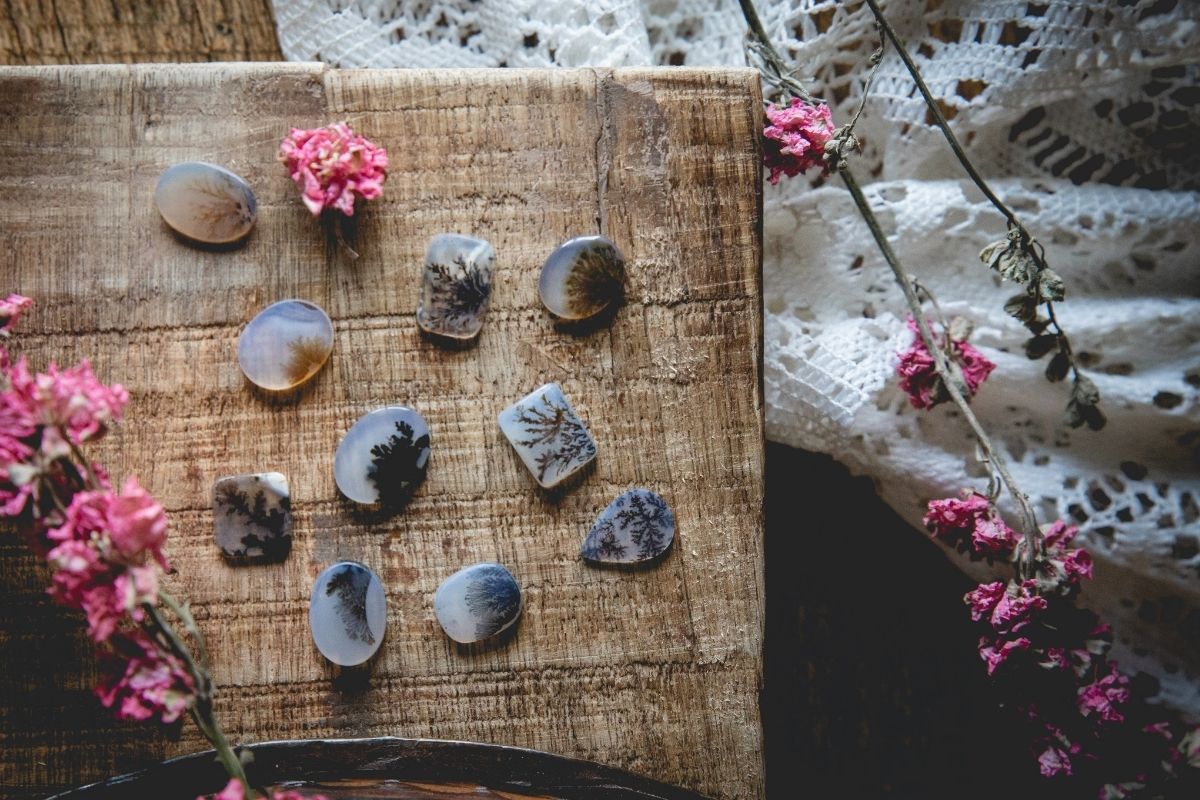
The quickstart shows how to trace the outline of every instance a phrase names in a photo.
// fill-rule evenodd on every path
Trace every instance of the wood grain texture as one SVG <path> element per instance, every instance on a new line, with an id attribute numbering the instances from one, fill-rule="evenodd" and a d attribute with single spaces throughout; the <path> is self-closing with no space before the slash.
<path id="1" fill-rule="evenodd" d="M 395 735 L 501 742 L 596 760 L 719 797 L 761 796 L 762 456 L 758 81 L 750 70 L 328 71 L 316 64 L 0 69 L 0 100 L 17 112 L 0 119 L 0 173 L 21 190 L 0 193 L 3 286 L 38 298 L 19 346 L 37 364 L 91 357 L 102 377 L 123 382 L 134 394 L 126 424 L 97 450 L 114 475 L 136 474 L 172 513 L 172 589 L 191 600 L 213 653 L 220 716 L 233 739 Z M 46 601 L 47 570 L 6 534 L 0 547 L 0 758 L 0 791 L 29 793 L 94 780 L 204 746 L 189 725 L 172 737 L 110 720 L 89 695 L 96 671 L 79 619 Z M 385 197 L 362 214 L 354 242 L 363 257 L 353 262 L 307 213 L 274 156 L 288 125 L 312 126 L 344 118 L 390 149 L 392 164 Z M 330 467 L 337 440 L 364 411 L 397 401 L 418 407 L 433 428 L 433 457 L 428 479 L 404 514 L 382 520 L 366 516 L 337 496 Z M 487 323 L 476 347 L 445 350 L 419 336 L 414 319 L 423 249 L 430 236 L 447 230 L 482 236 L 497 248 L 497 279 Z M 287 296 L 315 300 L 334 318 L 337 339 L 330 365 L 291 402 L 267 401 L 250 390 L 235 363 L 237 333 L 262 306 Z M 163 226 L 150 200 L 162 169 L 189 158 L 220 162 L 247 178 L 258 193 L 260 221 L 244 247 L 210 253 L 183 245 Z M 598 465 L 578 486 L 554 494 L 539 490 L 495 425 L 498 411 L 548 379 L 559 381 L 600 444 Z M 387 639 L 369 668 L 338 672 L 318 656 L 307 630 L 307 594 L 319 569 L 340 558 L 360 559 L 378 571 L 389 590 Z M 614 239 L 629 258 L 628 301 L 609 326 L 581 334 L 558 329 L 536 301 L 540 262 L 562 238 L 600 231 Z M 213 545 L 209 492 L 219 474 L 284 471 L 292 486 L 297 536 L 291 557 L 279 566 L 229 567 Z M 483 559 L 506 563 L 525 589 L 526 610 L 516 635 L 490 647 L 457 647 L 438 630 L 430 604 L 436 585 L 461 565 Z M 630 485 L 646 485 L 673 503 L 680 535 L 668 559 L 651 571 L 632 572 L 589 569 L 577 557 L 579 543 L 597 512 Z"/>

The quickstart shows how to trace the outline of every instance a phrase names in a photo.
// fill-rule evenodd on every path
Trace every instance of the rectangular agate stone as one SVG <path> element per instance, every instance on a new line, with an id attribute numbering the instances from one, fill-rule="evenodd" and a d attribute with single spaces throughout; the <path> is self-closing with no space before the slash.
<path id="1" fill-rule="evenodd" d="M 214 533 L 216 544 L 228 559 L 236 561 L 275 561 L 284 559 L 290 551 L 292 539 L 292 522 L 288 481 L 282 473 L 270 472 L 223 477 L 215 482 L 213 492 L 214 520 Z"/>
<path id="2" fill-rule="evenodd" d="M 494 255 L 493 249 L 488 241 L 456 234 L 441 234 L 433 237 L 428 246 L 423 273 L 422 291 L 416 315 L 419 326 L 428 333 L 452 339 L 466 340 L 477 336 L 482 327 L 490 296 Z"/>
<path id="3" fill-rule="evenodd" d="M 501 429 L 526 466 L 541 486 L 547 488 L 554 487 L 584 467 L 596 457 L 596 445 L 585 425 L 575 413 L 557 383 L 549 383 L 536 390 L 503 411 L 498 420 Z"/>

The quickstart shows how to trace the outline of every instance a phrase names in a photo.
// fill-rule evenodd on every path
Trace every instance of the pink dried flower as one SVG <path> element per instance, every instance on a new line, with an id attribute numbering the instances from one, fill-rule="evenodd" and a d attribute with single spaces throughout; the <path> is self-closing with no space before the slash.
<path id="1" fill-rule="evenodd" d="M 1019 540 L 1018 534 L 999 518 L 978 519 L 971 537 L 973 546 L 977 553 L 991 557 L 1006 557 L 1011 554 Z"/>
<path id="2" fill-rule="evenodd" d="M 1063 547 L 1071 542 L 1075 537 L 1078 532 L 1078 527 L 1069 524 L 1062 520 L 1056 521 L 1045 530 L 1044 537 L 1044 543 L 1047 550 Z"/>
<path id="3" fill-rule="evenodd" d="M 211 796 L 211 800 L 245 800 L 244 788 L 240 780 L 233 777 L 221 792 Z M 295 790 L 274 790 L 270 796 L 271 800 L 327 800 L 326 796 L 320 795 L 306 796 Z M 196 800 L 210 800 L 203 795 L 196 798 Z"/>
<path id="4" fill-rule="evenodd" d="M 900 388 L 908 395 L 911 405 L 918 409 L 928 409 L 947 399 L 940 377 L 936 374 L 934 358 L 925 345 L 914 318 L 910 315 L 907 325 L 913 334 L 913 340 L 908 350 L 900 353 L 896 372 L 900 380 Z M 973 397 L 995 367 L 980 351 L 965 341 L 951 340 L 948 356 L 960 367 L 968 398 Z M 931 333 L 935 339 L 940 335 L 935 327 L 931 325 Z"/>
<path id="5" fill-rule="evenodd" d="M 195 683 L 181 660 L 172 654 L 164 652 L 140 629 L 116 635 L 113 642 L 117 653 L 109 656 L 110 673 L 96 686 L 96 694 L 103 706 L 114 709 L 115 717 L 120 719 L 143 720 L 157 717 L 164 723 L 174 722 L 188 709 L 194 699 Z"/>
<path id="6" fill-rule="evenodd" d="M 990 617 L 990 621 L 994 630 L 1001 635 L 1017 632 L 1029 624 L 1037 612 L 1044 611 L 1047 607 L 1046 598 L 1031 593 L 1034 581 L 1027 581 L 1013 591 L 1006 591 L 996 604 Z"/>
<path id="7" fill-rule="evenodd" d="M 987 667 L 987 674 L 990 676 L 1016 652 L 1029 650 L 1032 643 L 1030 639 L 1023 637 L 1004 642 L 997 641 L 993 644 L 985 637 L 980 639 L 979 652 Z"/>
<path id="8" fill-rule="evenodd" d="M 153 557 L 165 571 L 169 568 L 163 550 L 166 541 L 167 519 L 163 507 L 141 487 L 135 477 L 129 477 L 120 495 L 112 495 L 106 511 L 106 523 L 111 542 L 121 556 L 129 563 L 141 563 L 147 554 Z"/>
<path id="9" fill-rule="evenodd" d="M 1038 761 L 1041 775 L 1048 778 L 1060 775 L 1069 776 L 1073 774 L 1071 762 L 1068 753 L 1059 746 L 1054 744 L 1049 744 L 1038 757 Z"/>
<path id="10" fill-rule="evenodd" d="M 1131 696 L 1128 679 L 1118 673 L 1114 664 L 1110 666 L 1110 673 L 1102 678 L 1084 687 L 1079 690 L 1077 704 L 1080 711 L 1084 716 L 1095 714 L 1102 722 L 1119 722 L 1126 719 L 1117 706 L 1128 701 Z"/>
<path id="11" fill-rule="evenodd" d="M 357 134 L 346 123 L 336 123 L 323 128 L 305 130 L 293 128 L 280 144 L 279 160 L 284 163 L 290 176 L 302 193 L 302 200 L 313 215 L 318 216 L 325 208 L 333 208 L 348 216 L 353 216 L 356 197 L 371 200 L 381 196 L 389 160 L 386 150 Z"/>
<path id="12" fill-rule="evenodd" d="M 777 184 L 782 174 L 791 177 L 805 172 L 811 168 L 817 168 L 828 174 L 829 167 L 825 154 L 825 147 L 835 131 L 829 106 L 824 104 L 810 104 L 798 98 L 793 98 L 790 105 L 785 107 L 769 104 L 765 110 L 770 124 L 764 130 L 764 164 L 770 170 L 769 181 L 773 184 Z"/>
<path id="13" fill-rule="evenodd" d="M 1090 553 L 1082 549 L 1074 549 L 1066 552 L 1062 559 L 1062 567 L 1068 582 L 1076 583 L 1083 579 L 1091 580 L 1093 573 L 1093 561 Z"/>
<path id="14" fill-rule="evenodd" d="M 973 530 L 977 522 L 988 517 L 991 507 L 987 498 L 974 494 L 967 494 L 962 498 L 948 498 L 933 500 L 928 503 L 928 510 L 923 520 L 924 524 L 933 531 L 935 536 L 946 537 L 961 531 Z"/>
<path id="15" fill-rule="evenodd" d="M 1006 590 L 1005 584 L 1000 581 L 982 584 L 964 596 L 964 601 L 970 608 L 972 620 L 977 622 L 990 617 L 1000 600 L 1005 596 Z"/>
<path id="16" fill-rule="evenodd" d="M 0 336 L 8 336 L 22 314 L 33 305 L 32 299 L 14 293 L 8 295 L 6 299 L 0 300 Z"/>

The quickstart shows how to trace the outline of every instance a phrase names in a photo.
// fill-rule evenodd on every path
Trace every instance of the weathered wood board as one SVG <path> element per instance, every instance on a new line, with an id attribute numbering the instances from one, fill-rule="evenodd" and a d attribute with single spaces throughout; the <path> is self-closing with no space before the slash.
<path id="1" fill-rule="evenodd" d="M 239 65 L 0 68 L 0 177 L 0 289 L 34 296 L 38 306 L 11 344 L 37 364 L 91 357 L 101 377 L 126 384 L 133 396 L 126 422 L 95 451 L 117 477 L 136 473 L 172 514 L 170 588 L 191 601 L 212 653 L 220 716 L 233 740 L 392 735 L 475 740 L 530 747 L 604 762 L 719 797 L 761 796 L 762 458 L 759 105 L 757 76 L 751 70 L 331 71 L 316 65 Z M 25 796 L 101 778 L 206 746 L 190 724 L 173 734 L 111 720 L 89 695 L 97 670 L 79 619 L 46 600 L 47 571 L 8 530 L 0 538 L 0 792 Z M 308 127 L 344 119 L 389 149 L 392 165 L 385 196 L 360 217 L 353 261 L 309 215 L 274 156 L 289 125 Z M 339 437 L 366 410 L 398 401 L 418 407 L 434 430 L 429 477 L 405 512 L 386 520 L 364 516 L 336 493 L 330 464 Z M 497 278 L 487 323 L 475 347 L 449 351 L 419 336 L 414 319 L 424 247 L 430 236 L 447 230 L 483 236 L 496 246 Z M 236 365 L 239 330 L 263 305 L 289 296 L 317 301 L 335 321 L 332 362 L 298 398 L 272 402 L 251 391 Z M 249 180 L 259 197 L 259 222 L 244 246 L 224 253 L 191 248 L 170 234 L 151 205 L 154 183 L 165 166 L 193 158 L 224 164 Z M 599 461 L 582 482 L 558 494 L 540 491 L 498 430 L 495 415 L 513 400 L 548 380 L 558 380 L 599 441 Z M 338 672 L 317 654 L 307 628 L 308 592 L 318 571 L 339 557 L 361 560 L 378 571 L 388 588 L 388 631 L 382 650 L 366 669 Z M 628 299 L 610 325 L 583 333 L 558 329 L 536 299 L 538 266 L 564 237 L 599 231 L 616 240 L 629 261 Z M 211 484 L 219 475 L 262 470 L 288 474 L 296 513 L 296 542 L 285 564 L 227 567 L 212 542 Z M 437 583 L 465 563 L 485 560 L 508 564 L 525 589 L 526 612 L 515 636 L 489 647 L 459 648 L 439 631 L 430 606 Z M 634 484 L 663 493 L 677 513 L 679 537 L 667 560 L 650 571 L 615 571 L 587 568 L 577 556 L 581 536 L 610 498 Z"/>

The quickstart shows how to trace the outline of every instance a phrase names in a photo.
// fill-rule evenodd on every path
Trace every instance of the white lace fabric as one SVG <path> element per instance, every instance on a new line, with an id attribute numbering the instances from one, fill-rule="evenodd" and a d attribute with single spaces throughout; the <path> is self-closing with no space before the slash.
<path id="1" fill-rule="evenodd" d="M 963 177 L 896 55 L 884 58 L 858 130 L 865 150 L 854 166 L 904 265 L 935 293 L 946 312 L 974 322 L 973 342 L 998 366 L 973 403 L 1044 519 L 1073 518 L 1097 561 L 1097 577 L 1084 599 L 1115 626 L 1122 665 L 1158 681 L 1162 701 L 1200 717 L 1200 147 L 1200 3 L 1166 0 L 890 0 L 885 8 L 975 164 L 1045 246 L 1049 262 L 1066 280 L 1068 298 L 1057 310 L 1082 363 L 1100 388 L 1109 424 L 1103 431 L 1071 430 L 1061 421 L 1070 386 L 1048 383 L 1020 347 L 1028 334 L 1001 307 L 1017 288 L 1002 284 L 977 258 L 981 247 L 1004 234 L 1003 220 Z M 764 228 L 765 340 L 768 435 L 774 440 L 823 452 L 874 478 L 884 499 L 917 526 L 926 500 L 983 483 L 970 435 L 952 407 L 915 412 L 895 385 L 896 353 L 910 343 L 902 297 L 843 188 L 795 178 L 767 190 Z M 273 0 L 281 45 L 289 60 L 322 60 L 339 67 L 497 67 L 675 65 L 744 65 L 743 22 L 735 0 Z M 860 3 L 793 0 L 758 3 L 765 26 L 843 123 L 860 102 L 866 60 L 877 44 L 872 18 Z"/>

